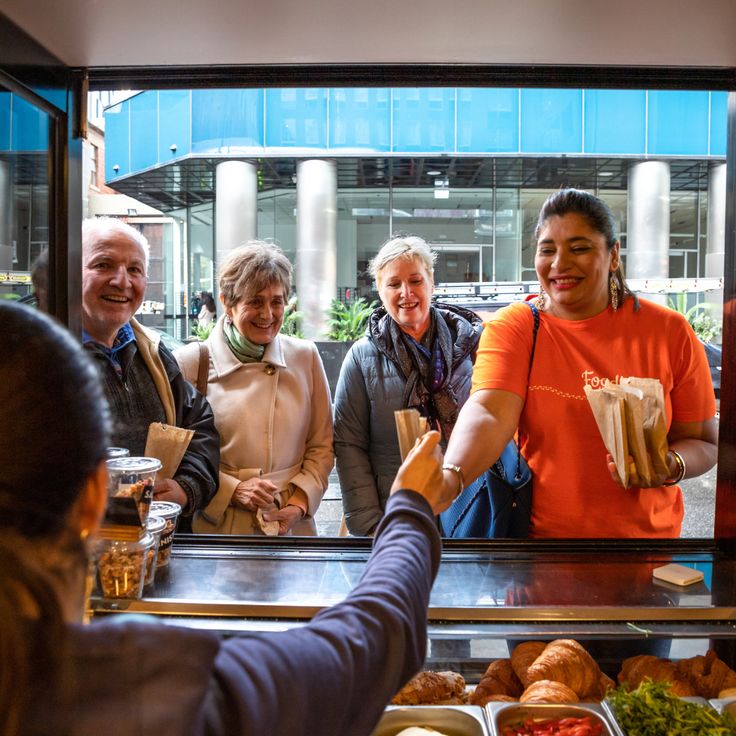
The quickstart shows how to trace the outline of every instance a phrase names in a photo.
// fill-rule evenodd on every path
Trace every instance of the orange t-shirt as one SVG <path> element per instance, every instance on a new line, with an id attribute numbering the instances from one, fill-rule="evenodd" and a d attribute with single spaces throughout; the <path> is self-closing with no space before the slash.
<path id="1" fill-rule="evenodd" d="M 668 429 L 673 419 L 684 422 L 705 421 L 715 415 L 715 399 L 705 351 L 681 314 L 643 299 L 639 312 L 634 311 L 631 297 L 615 313 L 610 307 L 592 318 L 578 321 L 564 320 L 541 312 L 535 356 L 527 393 L 527 375 L 533 330 L 533 315 L 527 304 L 515 304 L 499 311 L 484 327 L 473 372 L 473 390 L 504 389 L 526 399 L 519 423 L 522 451 L 534 474 L 531 536 L 564 538 L 583 537 L 679 537 L 683 514 L 682 492 L 678 486 L 624 489 L 614 483 L 607 468 L 605 447 L 583 390 L 585 383 L 596 389 L 607 378 L 614 381 L 627 376 L 658 378 L 663 385 Z"/>

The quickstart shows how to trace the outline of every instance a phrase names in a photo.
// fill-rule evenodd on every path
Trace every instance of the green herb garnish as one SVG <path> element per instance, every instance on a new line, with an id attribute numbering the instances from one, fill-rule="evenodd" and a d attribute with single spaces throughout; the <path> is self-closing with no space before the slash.
<path id="1" fill-rule="evenodd" d="M 736 736 L 736 720 L 727 713 L 719 713 L 711 707 L 705 707 L 682 699 L 670 693 L 670 684 L 663 682 L 652 682 L 646 679 L 635 690 L 629 691 L 622 687 L 608 692 L 607 699 L 612 707 L 618 722 L 626 736 Z"/>

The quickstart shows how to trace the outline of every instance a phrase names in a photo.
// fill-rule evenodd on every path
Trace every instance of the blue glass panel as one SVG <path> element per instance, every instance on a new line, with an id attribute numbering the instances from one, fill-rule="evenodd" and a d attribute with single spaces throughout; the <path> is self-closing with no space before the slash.
<path id="1" fill-rule="evenodd" d="M 711 92 L 710 133 L 710 154 L 715 156 L 726 155 L 727 121 L 727 110 L 728 92 Z"/>
<path id="2" fill-rule="evenodd" d="M 305 89 L 267 89 L 266 94 L 266 145 L 270 147 L 284 147 L 327 148 L 327 90 L 323 88 L 307 88 Z"/>
<path id="3" fill-rule="evenodd" d="M 388 151 L 390 147 L 390 90 L 386 88 L 336 88 L 330 90 L 329 101 L 329 119 L 330 123 L 329 146 L 335 148 L 366 149 L 372 151 Z"/>
<path id="4" fill-rule="evenodd" d="M 10 118 L 11 96 L 10 92 L 0 92 L 0 150 L 6 151 L 10 149 Z"/>
<path id="5" fill-rule="evenodd" d="M 550 89 L 523 89 L 521 93 L 521 151 L 527 153 L 582 153 L 582 90 Z"/>
<path id="6" fill-rule="evenodd" d="M 131 169 L 135 171 L 151 167 L 157 163 L 158 96 L 156 91 L 148 91 L 133 97 L 130 101 L 130 113 Z"/>
<path id="7" fill-rule="evenodd" d="M 106 109 L 104 114 L 105 122 L 105 179 L 109 181 L 120 176 L 126 175 L 130 172 L 129 109 L 130 103 L 127 101 Z M 118 171 L 114 170 L 117 165 Z"/>
<path id="8" fill-rule="evenodd" d="M 708 155 L 708 92 L 658 90 L 649 92 L 648 111 L 648 153 L 666 155 Z"/>
<path id="9" fill-rule="evenodd" d="M 400 88 L 393 90 L 393 151 L 420 152 L 455 152 L 454 120 L 455 116 L 455 88 Z"/>
<path id="10" fill-rule="evenodd" d="M 644 154 L 646 150 L 646 92 L 642 90 L 586 90 L 584 94 L 585 106 L 584 120 L 585 129 L 584 147 L 586 153 L 621 154 Z"/>
<path id="11" fill-rule="evenodd" d="M 217 89 L 215 90 L 192 90 L 192 152 L 201 153 L 237 153 L 239 148 L 263 147 L 263 89 Z"/>
<path id="12" fill-rule="evenodd" d="M 191 117 L 190 98 L 191 92 L 187 90 L 163 90 L 158 92 L 159 115 L 158 162 L 163 163 L 175 158 L 189 154 L 191 150 Z M 170 148 L 176 146 L 175 151 Z"/>
<path id="13" fill-rule="evenodd" d="M 461 152 L 517 152 L 519 147 L 518 125 L 519 97 L 518 89 L 494 89 L 458 88 L 457 93 L 457 150 Z"/>
<path id="14" fill-rule="evenodd" d="M 15 151 L 36 151 L 48 149 L 49 131 L 49 119 L 46 113 L 40 110 L 17 95 L 12 95 L 11 134 L 11 149 Z"/>

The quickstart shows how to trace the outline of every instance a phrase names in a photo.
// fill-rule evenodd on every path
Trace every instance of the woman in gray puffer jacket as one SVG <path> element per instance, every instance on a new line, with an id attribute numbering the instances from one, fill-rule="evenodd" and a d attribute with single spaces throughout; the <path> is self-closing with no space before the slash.
<path id="1" fill-rule="evenodd" d="M 395 410 L 413 407 L 429 420 L 430 427 L 441 431 L 443 447 L 447 443 L 459 411 L 470 393 L 473 360 L 482 329 L 482 320 L 471 311 L 450 305 L 431 303 L 435 255 L 420 237 L 406 236 L 392 239 L 382 247 L 370 266 L 382 303 L 371 315 L 365 336 L 354 344 L 344 360 L 335 395 L 335 450 L 346 524 L 351 535 L 372 535 L 383 515 L 392 481 L 401 462 L 394 416 Z"/>

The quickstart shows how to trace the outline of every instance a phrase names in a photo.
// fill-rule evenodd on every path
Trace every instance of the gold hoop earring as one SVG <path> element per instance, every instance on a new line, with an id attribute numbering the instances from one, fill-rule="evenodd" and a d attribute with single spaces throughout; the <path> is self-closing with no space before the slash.
<path id="1" fill-rule="evenodd" d="M 609 278 L 609 285 L 610 303 L 613 310 L 616 311 L 619 305 L 619 300 L 618 289 L 615 283 L 616 282 L 612 274 Z"/>
<path id="2" fill-rule="evenodd" d="M 540 287 L 540 291 L 538 296 L 534 299 L 534 303 L 538 310 L 542 311 L 546 311 L 546 293 L 543 288 Z"/>

